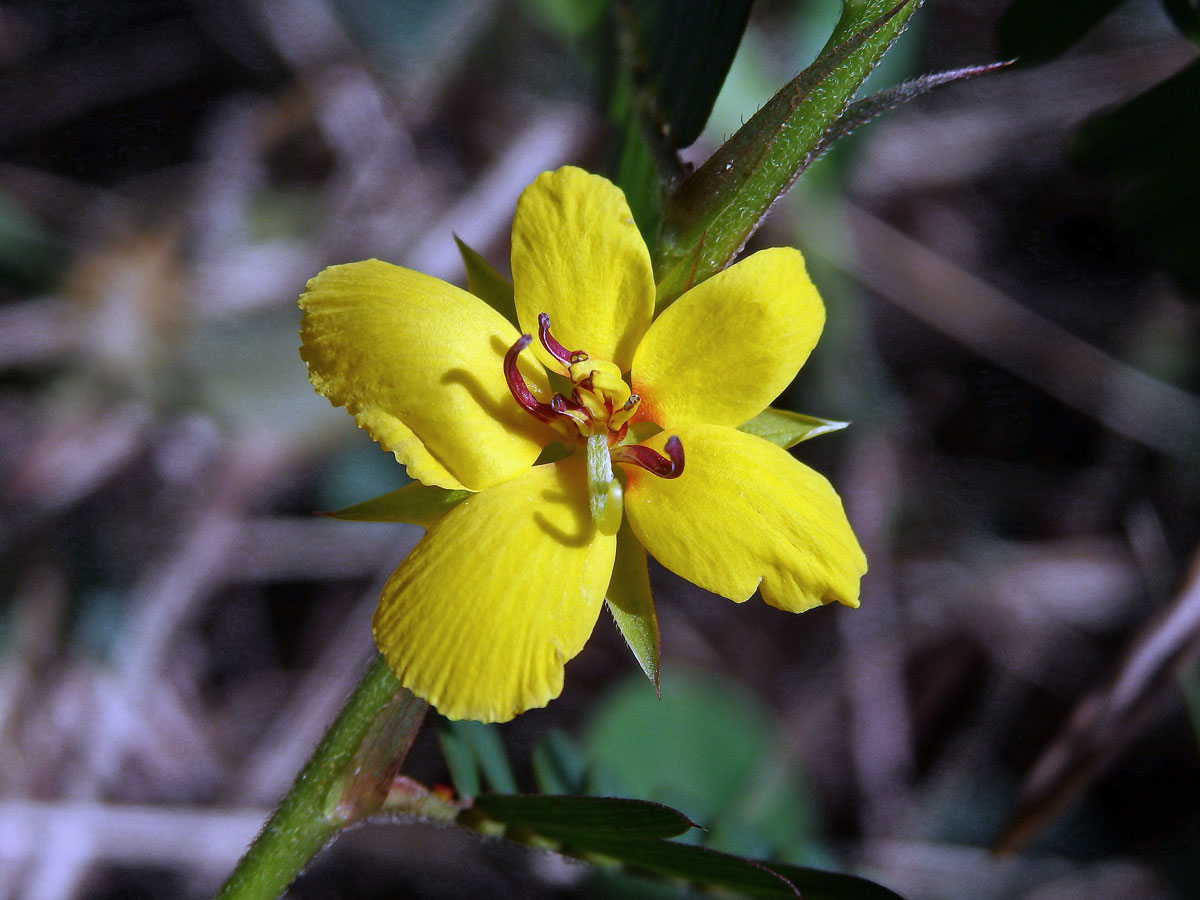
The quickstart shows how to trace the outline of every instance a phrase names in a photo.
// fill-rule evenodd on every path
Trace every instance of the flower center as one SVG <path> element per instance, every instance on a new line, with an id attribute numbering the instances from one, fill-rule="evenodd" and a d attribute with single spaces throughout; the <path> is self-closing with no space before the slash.
<path id="1" fill-rule="evenodd" d="M 538 337 L 546 351 L 561 364 L 572 384 L 571 397 L 556 392 L 548 403 L 540 401 L 533 395 L 516 365 L 518 356 L 532 341 L 531 334 L 522 335 L 506 353 L 503 366 L 506 380 L 514 399 L 534 417 L 555 427 L 570 443 L 581 440 L 591 447 L 607 445 L 613 461 L 639 466 L 663 478 L 675 478 L 682 472 L 684 461 L 683 450 L 678 438 L 672 437 L 665 446 L 667 457 L 641 445 L 621 445 L 627 434 L 629 422 L 638 409 L 640 399 L 623 379 L 618 366 L 609 361 L 593 359 L 583 350 L 569 351 L 551 335 L 549 314 L 542 312 L 538 318 Z"/>

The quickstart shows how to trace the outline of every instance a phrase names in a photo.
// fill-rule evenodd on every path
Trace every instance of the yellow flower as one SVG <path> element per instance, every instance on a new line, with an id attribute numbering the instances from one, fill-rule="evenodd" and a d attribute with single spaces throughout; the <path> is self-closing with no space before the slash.
<path id="1" fill-rule="evenodd" d="M 330 267 L 311 280 L 303 296 L 302 353 L 315 389 L 351 414 L 423 484 L 470 493 L 444 516 L 426 523 L 429 532 L 389 578 L 374 619 L 375 641 L 402 683 L 449 717 L 501 722 L 559 696 L 565 663 L 581 650 L 595 623 L 613 576 L 622 506 L 629 531 L 665 567 L 703 588 L 741 603 L 758 591 L 769 605 L 796 612 L 834 601 L 857 607 L 858 582 L 867 565 L 835 492 L 826 480 L 771 442 L 739 429 L 790 384 L 824 327 L 824 309 L 798 251 L 784 247 L 757 252 L 688 291 L 653 320 L 655 289 L 649 255 L 621 191 L 605 179 L 570 167 L 542 174 L 520 197 L 513 225 L 511 266 L 520 334 L 504 316 L 470 293 L 428 276 L 375 260 Z M 558 461 L 534 465 L 544 448 L 559 441 L 567 451 Z"/>

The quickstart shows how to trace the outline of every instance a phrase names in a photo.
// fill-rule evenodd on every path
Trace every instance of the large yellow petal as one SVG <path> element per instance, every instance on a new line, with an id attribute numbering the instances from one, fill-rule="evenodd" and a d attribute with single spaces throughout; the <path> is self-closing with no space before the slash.
<path id="1" fill-rule="evenodd" d="M 374 621 L 375 641 L 402 683 L 448 718 L 503 722 L 530 708 L 543 706 L 562 691 L 564 664 L 581 650 L 596 623 L 614 563 L 615 537 L 601 534 L 590 520 L 585 470 L 579 457 L 537 467 L 505 483 L 469 497 L 436 524 L 392 576 L 384 589 Z"/>
<path id="2" fill-rule="evenodd" d="M 649 325 L 653 309 L 655 290 L 649 254 L 622 192 L 608 180 L 571 166 L 540 175 L 520 196 L 513 224 L 511 262 L 518 316 L 523 330 L 536 336 L 539 312 L 550 314 L 552 335 L 569 351 L 584 350 L 593 358 L 611 361 L 628 371 L 637 344 Z M 555 364 L 539 345 L 538 356 L 547 367 Z"/>
<path id="3" fill-rule="evenodd" d="M 503 374 L 503 356 L 519 336 L 511 324 L 473 295 L 432 277 L 376 260 L 329 267 L 310 280 L 299 302 L 303 312 L 300 355 L 308 365 L 310 382 L 335 405 L 344 405 L 371 436 L 406 465 L 412 478 L 445 488 L 479 490 L 504 481 L 531 465 L 553 434 L 524 411 L 512 397 Z M 533 391 L 546 400 L 549 394 L 544 371 L 526 350 L 519 364 Z"/>
<path id="4" fill-rule="evenodd" d="M 801 253 L 791 248 L 761 250 L 691 289 L 660 314 L 637 349 L 632 368 L 632 389 L 643 398 L 637 419 L 654 421 L 665 428 L 696 422 L 738 426 L 763 410 L 791 382 L 815 345 L 825 322 L 824 304 L 808 276 Z"/>
<path id="5" fill-rule="evenodd" d="M 827 480 L 782 449 L 758 437 L 725 426 L 695 425 L 675 429 L 685 452 L 684 472 L 676 479 L 662 479 L 640 468 L 626 466 L 625 511 L 630 527 L 652 556 L 673 572 L 706 589 L 736 601 L 746 601 L 758 588 L 767 604 L 789 611 L 800 611 L 834 601 L 857 607 L 860 580 L 867 563 L 844 513 L 841 501 Z M 645 443 L 661 452 L 669 433 L 665 431 Z"/>

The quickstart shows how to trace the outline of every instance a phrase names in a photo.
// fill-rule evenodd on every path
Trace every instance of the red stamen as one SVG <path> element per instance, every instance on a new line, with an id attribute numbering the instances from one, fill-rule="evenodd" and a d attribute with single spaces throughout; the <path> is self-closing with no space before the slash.
<path id="1" fill-rule="evenodd" d="M 581 351 L 567 351 L 550 333 L 550 318 L 548 313 L 543 312 L 538 315 L 539 333 L 539 339 L 548 353 L 565 366 L 588 359 L 586 352 Z"/>
<path id="2" fill-rule="evenodd" d="M 611 457 L 613 462 L 632 464 L 647 470 L 658 477 L 667 478 L 675 478 L 682 474 L 685 462 L 683 447 L 677 436 L 671 436 L 664 446 L 667 456 L 662 455 L 650 448 L 637 444 L 620 446 L 612 450 Z"/>
<path id="3" fill-rule="evenodd" d="M 514 398 L 526 411 L 543 422 L 553 422 L 556 417 L 555 412 L 551 405 L 541 402 L 533 395 L 518 368 L 517 363 L 518 356 L 532 341 L 531 335 L 525 334 L 520 337 L 506 353 L 503 364 L 504 376 Z"/>

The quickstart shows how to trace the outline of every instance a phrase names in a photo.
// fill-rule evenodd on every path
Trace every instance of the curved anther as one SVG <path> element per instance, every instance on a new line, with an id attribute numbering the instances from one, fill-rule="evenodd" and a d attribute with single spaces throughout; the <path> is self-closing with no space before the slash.
<path id="1" fill-rule="evenodd" d="M 570 418 L 580 425 L 581 429 L 589 429 L 592 425 L 592 417 L 584 406 L 568 399 L 560 393 L 556 393 L 550 400 L 550 408 L 557 416 Z"/>
<path id="2" fill-rule="evenodd" d="M 587 354 L 582 351 L 567 351 L 550 333 L 550 317 L 545 311 L 538 314 L 538 330 L 539 340 L 548 353 L 565 366 L 588 359 Z"/>
<path id="3" fill-rule="evenodd" d="M 503 364 L 504 376 L 514 398 L 526 411 L 543 422 L 553 422 L 557 417 L 551 405 L 540 401 L 533 395 L 518 368 L 517 361 L 519 355 L 532 341 L 531 335 L 525 333 L 507 350 Z"/>
<path id="4" fill-rule="evenodd" d="M 612 450 L 611 459 L 615 462 L 635 465 L 663 478 L 675 478 L 682 474 L 685 461 L 682 444 L 677 436 L 671 436 L 663 447 L 667 455 L 663 456 L 651 448 L 636 444 L 620 446 Z"/>

